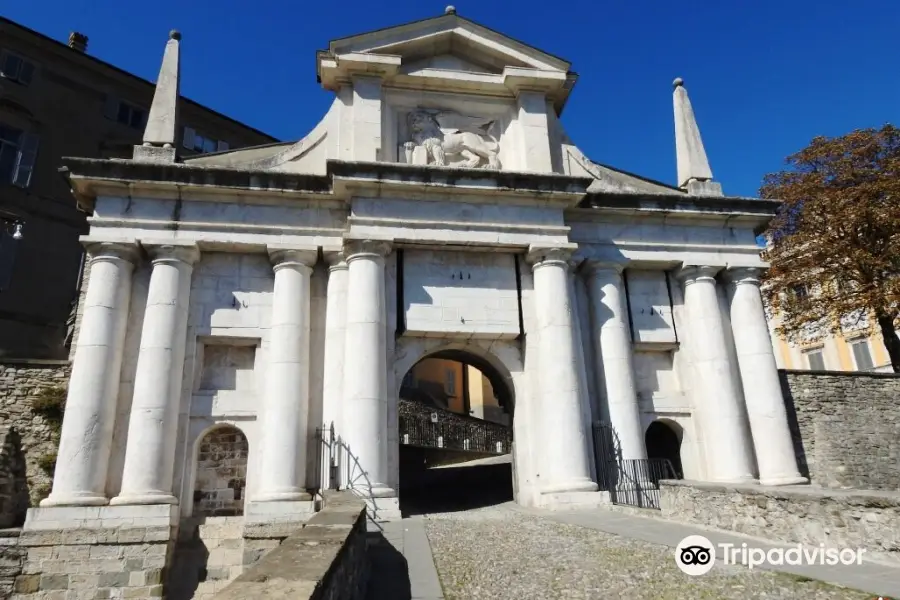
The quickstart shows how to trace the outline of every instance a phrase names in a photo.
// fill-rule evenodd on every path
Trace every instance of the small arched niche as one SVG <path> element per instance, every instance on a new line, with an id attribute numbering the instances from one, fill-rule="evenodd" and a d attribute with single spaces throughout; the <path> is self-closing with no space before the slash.
<path id="1" fill-rule="evenodd" d="M 645 441 L 648 458 L 653 459 L 665 459 L 669 461 L 674 469 L 676 478 L 680 479 L 684 477 L 681 456 L 681 449 L 683 437 L 683 431 L 680 425 L 667 419 L 659 419 L 651 423 L 648 427 L 645 434 Z"/>
<path id="2" fill-rule="evenodd" d="M 220 425 L 208 431 L 198 442 L 196 473 L 193 498 L 193 516 L 243 516 L 244 508 L 249 448 L 248 440 L 241 430 L 231 425 Z"/>

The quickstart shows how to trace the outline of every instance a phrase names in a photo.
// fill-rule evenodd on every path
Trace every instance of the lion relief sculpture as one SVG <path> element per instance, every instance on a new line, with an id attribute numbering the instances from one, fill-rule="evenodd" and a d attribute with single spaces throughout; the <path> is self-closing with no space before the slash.
<path id="1" fill-rule="evenodd" d="M 447 111 L 416 110 L 408 114 L 407 121 L 410 140 L 403 144 L 407 163 L 432 164 L 439 166 L 447 166 L 449 157 L 460 157 L 464 161 L 461 165 L 469 168 L 482 167 L 493 169 L 500 169 L 499 152 L 499 142 L 494 133 L 496 121 L 462 115 Z"/>

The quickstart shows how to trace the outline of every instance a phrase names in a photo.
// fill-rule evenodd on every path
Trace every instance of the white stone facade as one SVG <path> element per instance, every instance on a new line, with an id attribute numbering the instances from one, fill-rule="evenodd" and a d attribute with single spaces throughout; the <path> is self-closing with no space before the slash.
<path id="1" fill-rule="evenodd" d="M 191 513 L 199 441 L 214 427 L 229 423 L 244 433 L 249 443 L 246 518 L 278 519 L 311 511 L 316 427 L 333 423 L 357 460 L 350 483 L 386 517 L 396 513 L 399 476 L 397 406 L 400 381 L 416 361 L 441 350 L 462 350 L 494 367 L 508 382 L 513 399 L 515 498 L 525 506 L 600 505 L 591 425 L 610 422 L 623 459 L 647 458 L 644 433 L 650 422 L 662 419 L 681 430 L 681 459 L 687 479 L 799 483 L 755 272 L 763 267 L 753 232 L 774 213 L 775 202 L 707 195 L 638 178 L 591 162 L 572 144 L 557 117 L 575 80 L 568 63 L 450 13 L 437 18 L 335 41 L 319 57 L 319 77 L 336 100 L 319 125 L 300 142 L 208 155 L 177 164 L 72 159 L 66 166 L 79 201 L 93 211 L 86 243 L 93 259 L 53 491 L 44 506 L 170 504 L 185 518 Z"/>

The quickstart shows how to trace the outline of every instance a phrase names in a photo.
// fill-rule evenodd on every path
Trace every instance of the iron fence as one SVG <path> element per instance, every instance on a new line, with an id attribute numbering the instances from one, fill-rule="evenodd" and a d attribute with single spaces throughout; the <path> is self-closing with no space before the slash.
<path id="1" fill-rule="evenodd" d="M 347 462 L 347 453 L 346 446 L 336 432 L 333 423 L 327 428 L 316 428 L 316 468 L 314 476 L 315 486 L 315 493 L 319 493 L 324 490 L 335 490 L 342 489 L 342 476 L 345 470 L 344 466 Z"/>
<path id="2" fill-rule="evenodd" d="M 431 409 L 426 411 L 407 411 L 399 415 L 399 440 L 402 445 L 474 452 L 489 454 L 504 454 L 510 452 L 512 440 L 511 428 L 474 418 L 469 418 L 439 409 Z"/>
<path id="3" fill-rule="evenodd" d="M 609 490 L 612 503 L 643 508 L 660 509 L 660 496 L 659 481 L 678 478 L 672 463 L 668 459 L 656 458 L 648 459 L 626 459 L 609 461 L 607 471 L 609 479 Z"/>

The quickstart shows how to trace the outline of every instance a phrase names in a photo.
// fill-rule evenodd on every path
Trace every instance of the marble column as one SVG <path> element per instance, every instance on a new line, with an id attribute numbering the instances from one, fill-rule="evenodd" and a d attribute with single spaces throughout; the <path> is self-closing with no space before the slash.
<path id="1" fill-rule="evenodd" d="M 337 434 L 342 435 L 341 412 L 343 400 L 342 394 L 344 374 L 344 364 L 346 329 L 347 290 L 349 269 L 342 253 L 327 253 L 325 258 L 329 266 L 327 290 L 325 329 L 323 392 L 323 425 L 327 428 L 333 423 Z"/>
<path id="2" fill-rule="evenodd" d="M 261 410 L 261 431 L 258 491 L 253 501 L 297 501 L 311 498 L 305 489 L 306 475 L 307 427 L 309 404 L 310 301 L 310 283 L 312 272 L 318 253 L 317 249 L 269 249 L 274 273 L 274 288 L 268 348 L 264 403 Z"/>
<path id="3" fill-rule="evenodd" d="M 57 457 L 52 493 L 41 502 L 41 506 L 107 505 L 106 486 L 118 396 L 124 343 L 127 326 L 134 266 L 137 259 L 136 244 L 99 243 L 86 248 L 91 257 L 88 284 L 69 386 Z"/>
<path id="4" fill-rule="evenodd" d="M 533 278 L 536 330 L 538 341 L 539 396 L 537 400 L 540 423 L 541 493 L 588 492 L 597 491 L 597 485 L 591 478 L 589 451 L 589 424 L 585 422 L 582 410 L 573 309 L 574 304 L 569 292 L 568 277 L 570 250 L 558 248 L 535 248 L 530 251 L 528 258 L 533 267 Z"/>
<path id="5" fill-rule="evenodd" d="M 135 504 L 178 504 L 172 492 L 177 430 L 185 352 L 191 281 L 193 265 L 200 256 L 194 244 L 143 245 L 144 247 L 152 259 L 152 266 L 136 371 L 133 399 L 130 414 L 122 487 L 118 496 L 109 502 L 114 505 Z"/>
<path id="6" fill-rule="evenodd" d="M 753 481 L 753 459 L 749 451 L 751 447 L 740 385 L 735 379 L 729 357 L 728 339 L 718 300 L 715 275 L 721 267 L 688 266 L 681 269 L 678 277 L 684 281 L 684 300 L 687 312 L 688 329 L 695 379 L 694 388 L 699 396 L 699 412 L 710 480 L 721 482 L 739 483 Z"/>
<path id="7" fill-rule="evenodd" d="M 381 241 L 359 240 L 347 242 L 344 252 L 348 269 L 343 394 L 344 399 L 342 425 L 348 447 L 350 464 L 349 485 L 369 497 L 393 497 L 397 494 L 388 484 L 387 363 L 386 350 L 385 258 L 391 249 L 389 243 Z"/>
<path id="8" fill-rule="evenodd" d="M 599 389 L 605 398 L 618 459 L 646 459 L 647 455 L 641 420 L 633 362 L 633 349 L 629 321 L 626 293 L 622 273 L 624 268 L 623 264 L 588 261 L 585 266 L 591 305 L 591 313 L 597 359 L 596 370 Z"/>
<path id="9" fill-rule="evenodd" d="M 726 276 L 733 285 L 730 301 L 730 317 L 744 393 L 744 397 L 756 455 L 760 484 L 767 485 L 785 485 L 805 483 L 809 480 L 800 475 L 791 435 L 780 381 L 760 291 L 760 270 L 752 268 L 737 268 L 727 270 Z"/>

